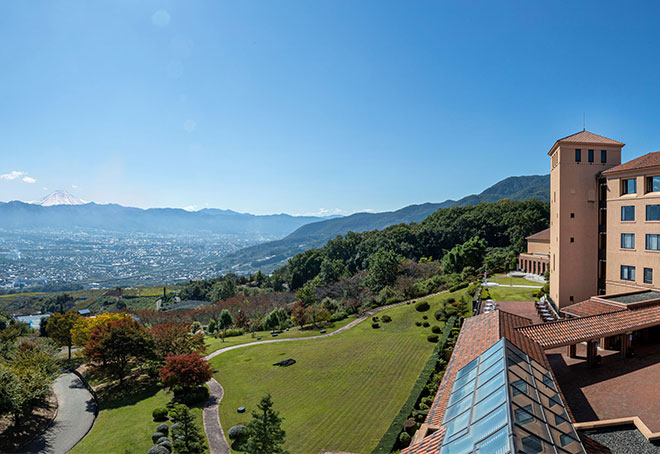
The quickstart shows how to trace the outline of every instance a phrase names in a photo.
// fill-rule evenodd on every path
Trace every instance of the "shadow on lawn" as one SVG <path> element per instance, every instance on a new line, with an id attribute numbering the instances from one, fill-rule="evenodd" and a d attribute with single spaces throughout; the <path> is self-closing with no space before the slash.
<path id="1" fill-rule="evenodd" d="M 102 410 L 107 409 L 113 409 L 136 404 L 141 401 L 153 396 L 159 392 L 162 388 L 160 385 L 153 381 L 126 381 L 125 383 L 106 387 L 99 393 L 100 405 Z"/>

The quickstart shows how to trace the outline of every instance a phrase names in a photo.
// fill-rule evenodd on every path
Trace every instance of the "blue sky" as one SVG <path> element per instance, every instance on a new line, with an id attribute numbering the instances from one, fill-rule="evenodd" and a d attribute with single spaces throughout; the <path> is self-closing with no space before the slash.
<path id="1" fill-rule="evenodd" d="M 624 142 L 624 160 L 660 149 L 660 38 L 658 2 L 566 2 L 208 1 L 55 1 L 0 2 L 0 200 L 35 200 L 56 189 L 65 189 L 86 200 L 144 207 L 216 207 L 256 213 L 312 213 L 392 210 L 412 203 L 436 202 L 477 192 L 508 176 L 549 172 L 547 152 L 555 139 L 581 130 L 584 111 L 588 129 Z"/>

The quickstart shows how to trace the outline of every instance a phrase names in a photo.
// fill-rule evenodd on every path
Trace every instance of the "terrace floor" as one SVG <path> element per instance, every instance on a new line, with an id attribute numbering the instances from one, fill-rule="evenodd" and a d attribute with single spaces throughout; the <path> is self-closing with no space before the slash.
<path id="1" fill-rule="evenodd" d="M 511 313 L 531 320 L 533 324 L 537 324 L 542 323 L 542 321 L 535 306 L 534 301 L 496 301 L 498 308 L 505 312 Z M 483 313 L 483 308 L 484 304 L 482 304 L 481 313 Z"/>
<path id="2" fill-rule="evenodd" d="M 660 344 L 651 344 L 633 345 L 634 358 L 622 359 L 618 351 L 606 350 L 599 350 L 599 354 L 603 357 L 600 367 L 592 369 L 586 367 L 586 346 L 580 343 L 577 347 L 578 358 L 568 358 L 565 347 L 546 351 L 549 361 L 576 421 L 582 422 L 636 416 L 640 417 L 652 432 L 660 432 L 660 395 L 658 391 L 660 384 Z"/>

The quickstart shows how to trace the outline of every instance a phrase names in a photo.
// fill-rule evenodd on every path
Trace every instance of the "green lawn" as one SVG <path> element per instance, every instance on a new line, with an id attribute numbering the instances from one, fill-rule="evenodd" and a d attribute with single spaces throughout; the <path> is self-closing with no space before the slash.
<path id="1" fill-rule="evenodd" d="M 537 289 L 533 288 L 502 287 L 490 287 L 488 290 L 490 294 L 492 299 L 496 301 L 532 301 L 536 299 L 531 294 Z"/>
<path id="2" fill-rule="evenodd" d="M 424 313 L 416 312 L 413 304 L 396 307 L 378 314 L 392 316 L 392 322 L 374 330 L 368 320 L 339 335 L 311 341 L 260 345 L 227 352 L 210 361 L 217 371 L 214 376 L 225 388 L 225 395 L 220 407 L 220 418 L 225 431 L 237 423 L 250 421 L 250 412 L 265 393 L 271 393 L 275 407 L 285 419 L 283 426 L 287 433 L 287 449 L 294 453 L 317 453 L 322 449 L 367 453 L 374 448 L 407 398 L 411 389 L 434 347 L 426 338 L 432 329 L 414 326 L 426 314 L 434 324 L 433 314 L 440 306 L 442 301 L 449 294 L 428 298 L 432 309 Z M 294 358 L 298 363 L 286 368 L 275 367 L 271 364 L 286 358 Z M 238 414 L 235 409 L 241 405 L 247 408 L 246 414 Z"/>
<path id="3" fill-rule="evenodd" d="M 144 454 L 152 445 L 151 436 L 159 423 L 153 421 L 152 414 L 153 408 L 165 406 L 171 399 L 171 395 L 158 386 L 151 386 L 129 395 L 101 402 L 101 410 L 91 432 L 69 453 L 74 454 L 91 454 L 95 453 L 114 454 Z M 191 409 L 197 420 L 199 428 L 203 431 L 202 416 L 202 405 L 200 404 Z"/>
<path id="4" fill-rule="evenodd" d="M 488 279 L 488 282 L 493 282 L 497 283 L 501 285 L 528 285 L 542 287 L 543 284 L 525 279 L 520 277 L 510 277 L 506 275 L 500 275 Z"/>
<path id="5" fill-rule="evenodd" d="M 256 332 L 253 338 L 250 333 L 246 333 L 240 336 L 228 337 L 223 342 L 221 338 L 216 338 L 208 336 L 204 339 L 207 347 L 206 354 L 208 354 L 222 348 L 234 345 L 250 343 L 258 341 L 257 337 L 261 337 L 261 340 L 288 338 L 295 338 L 316 336 L 320 334 L 320 329 L 308 329 L 302 330 L 298 327 L 293 327 L 275 337 L 272 336 L 270 331 L 262 331 Z M 323 328 L 329 333 L 338 329 L 355 320 L 356 316 L 351 316 L 343 320 L 331 323 Z"/>

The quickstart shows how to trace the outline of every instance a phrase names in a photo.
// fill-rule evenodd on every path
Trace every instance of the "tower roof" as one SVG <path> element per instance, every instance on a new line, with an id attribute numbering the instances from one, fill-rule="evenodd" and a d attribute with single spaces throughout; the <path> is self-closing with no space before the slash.
<path id="1" fill-rule="evenodd" d="M 622 147 L 626 144 L 585 130 L 579 132 L 557 140 L 548 153 L 550 156 L 556 148 L 561 144 L 574 144 L 597 145 L 605 145 Z"/>

